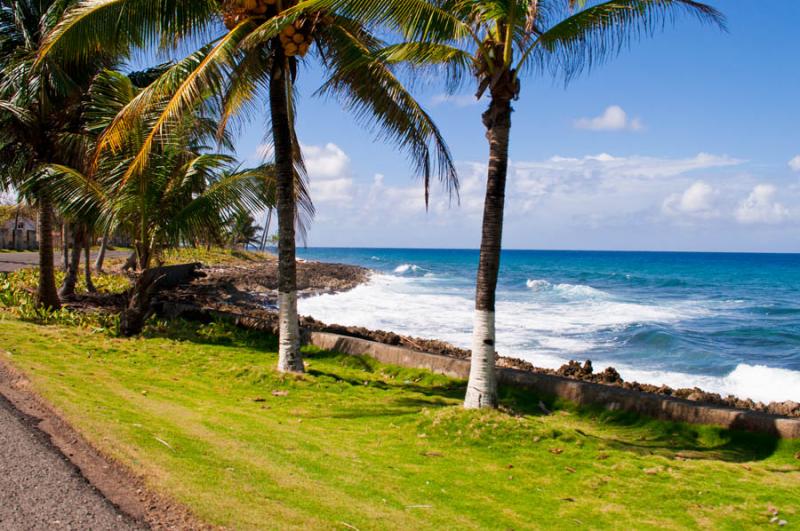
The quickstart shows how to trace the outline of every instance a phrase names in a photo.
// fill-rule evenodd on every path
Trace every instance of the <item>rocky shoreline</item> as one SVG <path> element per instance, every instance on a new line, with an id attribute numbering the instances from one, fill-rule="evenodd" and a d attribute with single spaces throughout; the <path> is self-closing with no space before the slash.
<path id="1" fill-rule="evenodd" d="M 196 317 L 204 315 L 233 316 L 240 325 L 277 334 L 278 323 L 275 311 L 277 283 L 277 260 L 269 260 L 261 263 L 203 267 L 202 272 L 206 275 L 188 285 L 160 294 L 155 301 L 161 312 L 173 317 L 182 316 Z M 498 355 L 497 362 L 498 366 L 619 387 L 626 389 L 685 399 L 701 403 L 755 411 L 782 416 L 800 418 L 800 403 L 791 401 L 763 403 L 730 395 L 724 396 L 697 388 L 674 388 L 623 380 L 616 369 L 609 367 L 596 373 L 591 361 L 571 361 L 556 370 L 537 367 L 527 361 Z M 348 291 L 369 280 L 371 272 L 363 267 L 344 264 L 298 261 L 297 268 L 299 296 L 304 297 Z M 300 319 L 302 328 L 306 331 L 328 332 L 460 359 L 469 359 L 471 352 L 442 341 L 405 336 L 386 331 L 324 323 L 303 315 Z"/>

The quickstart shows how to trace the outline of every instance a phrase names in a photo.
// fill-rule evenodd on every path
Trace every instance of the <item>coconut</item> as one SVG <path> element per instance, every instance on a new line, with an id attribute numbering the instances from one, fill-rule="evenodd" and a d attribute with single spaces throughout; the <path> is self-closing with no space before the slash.
<path id="1" fill-rule="evenodd" d="M 282 0 L 279 7 L 279 0 L 222 0 L 224 8 L 223 22 L 228 29 L 233 29 L 244 20 L 249 17 L 270 18 L 278 14 L 278 7 L 286 9 L 297 4 L 297 0 Z M 314 27 L 320 20 L 319 15 L 308 18 L 301 18 L 283 28 L 279 34 L 279 40 L 287 56 L 306 55 L 313 41 L 313 33 Z M 327 23 L 330 16 L 322 19 Z"/>

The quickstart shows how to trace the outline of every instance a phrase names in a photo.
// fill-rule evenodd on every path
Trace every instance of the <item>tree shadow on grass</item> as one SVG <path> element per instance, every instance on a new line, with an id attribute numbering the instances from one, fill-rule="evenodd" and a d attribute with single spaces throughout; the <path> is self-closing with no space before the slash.
<path id="1" fill-rule="evenodd" d="M 528 415 L 543 415 L 543 407 L 553 413 L 568 412 L 580 419 L 596 424 L 600 431 L 613 432 L 607 435 L 580 434 L 605 444 L 608 448 L 631 452 L 643 455 L 654 454 L 681 460 L 699 459 L 732 462 L 743 462 L 764 460 L 772 456 L 779 447 L 779 439 L 773 435 L 726 429 L 718 426 L 700 425 L 654 419 L 634 412 L 610 411 L 600 404 L 580 406 L 554 397 L 541 396 L 530 390 L 507 386 L 500 386 L 501 403 L 516 412 Z"/>
<path id="2" fill-rule="evenodd" d="M 197 344 L 225 347 L 250 348 L 272 353 L 277 352 L 278 346 L 278 338 L 270 334 L 253 330 L 246 330 L 228 322 L 219 320 L 170 319 L 149 321 L 141 337 L 186 341 Z"/>
<path id="3" fill-rule="evenodd" d="M 778 448 L 779 439 L 773 436 L 710 426 L 658 420 L 635 413 L 620 411 L 610 411 L 601 405 L 581 406 L 555 398 L 539 395 L 529 389 L 501 385 L 499 391 L 501 407 L 517 415 L 532 417 L 569 413 L 579 419 L 597 425 L 596 435 L 583 434 L 611 449 L 645 455 L 653 454 L 680 460 L 698 459 L 731 462 L 759 461 L 772 456 Z M 341 418 L 355 418 L 361 416 L 405 415 L 426 407 L 447 407 L 463 397 L 466 383 L 455 379 L 436 384 L 422 385 L 398 378 L 389 380 L 369 379 L 369 386 L 377 389 L 410 391 L 426 398 L 416 399 L 399 399 L 407 402 L 401 406 L 355 407 L 341 414 Z M 368 357 L 344 355 L 332 352 L 320 351 L 312 354 L 310 358 L 340 361 L 346 367 L 374 374 L 387 368 Z M 364 379 L 313 369 L 308 374 L 327 377 L 356 386 L 364 386 Z M 382 408 L 389 411 L 385 414 L 379 413 Z"/>
<path id="4" fill-rule="evenodd" d="M 423 385 L 407 380 L 387 380 L 373 379 L 365 380 L 361 378 L 344 376 L 336 373 L 312 368 L 307 370 L 307 374 L 316 377 L 324 377 L 353 386 L 364 387 L 386 391 L 397 390 L 412 392 L 429 397 L 429 400 L 419 400 L 428 405 L 452 405 L 452 399 L 460 399 L 463 395 L 466 387 L 461 382 L 455 381 L 445 384 Z"/>

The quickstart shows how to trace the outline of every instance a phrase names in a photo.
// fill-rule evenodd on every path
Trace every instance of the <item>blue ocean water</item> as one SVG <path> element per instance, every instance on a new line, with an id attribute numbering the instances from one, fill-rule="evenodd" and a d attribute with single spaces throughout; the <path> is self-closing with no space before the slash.
<path id="1" fill-rule="evenodd" d="M 597 369 L 613 364 L 627 380 L 684 387 L 697 385 L 711 391 L 736 394 L 759 400 L 800 400 L 800 255 L 687 253 L 532 251 L 504 251 L 498 289 L 498 351 L 546 367 L 556 367 L 570 359 L 592 359 Z M 469 348 L 478 251 L 452 250 L 308 248 L 297 251 L 302 259 L 358 264 L 376 271 L 369 283 L 347 293 L 316 297 L 300 302 L 300 311 L 327 322 L 383 329 L 416 336 L 441 339 Z"/>

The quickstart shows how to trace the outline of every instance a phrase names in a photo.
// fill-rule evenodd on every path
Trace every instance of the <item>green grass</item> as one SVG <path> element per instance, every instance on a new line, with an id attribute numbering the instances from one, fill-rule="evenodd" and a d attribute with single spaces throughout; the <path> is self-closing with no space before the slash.
<path id="1" fill-rule="evenodd" d="M 261 253 L 216 247 L 209 249 L 202 247 L 193 248 L 189 247 L 183 248 L 169 249 L 164 252 L 163 259 L 166 264 L 175 264 L 193 262 L 200 262 L 206 265 L 221 265 L 262 261 L 272 256 Z"/>
<path id="2" fill-rule="evenodd" d="M 202 247 L 183 247 L 166 249 L 159 257 L 165 265 L 172 265 L 199 262 L 207 266 L 234 265 L 250 264 L 261 261 L 274 259 L 273 255 L 262 253 L 217 247 L 208 248 Z M 106 259 L 106 269 L 118 269 L 125 263 L 126 259 L 118 257 L 111 257 Z M 125 250 L 120 247 L 114 250 Z"/>
<path id="3" fill-rule="evenodd" d="M 143 339 L 121 339 L 79 328 L 45 327 L 5 317 L 0 323 L 0 346 L 12 354 L 7 358 L 31 377 L 34 386 L 95 444 L 146 477 L 152 488 L 171 494 L 209 522 L 239 529 L 271 528 L 378 529 L 668 528 L 737 529 L 768 525 L 770 505 L 793 527 L 800 523 L 800 443 L 704 427 L 654 421 L 634 416 L 547 402 L 555 413 L 545 416 L 538 407 L 539 398 L 520 391 L 503 390 L 504 411 L 468 412 L 459 408 L 464 383 L 422 371 L 381 365 L 371 360 L 308 350 L 308 375 L 287 378 L 275 373 L 275 340 L 216 324 L 204 326 L 176 323 L 151 326 Z"/>

